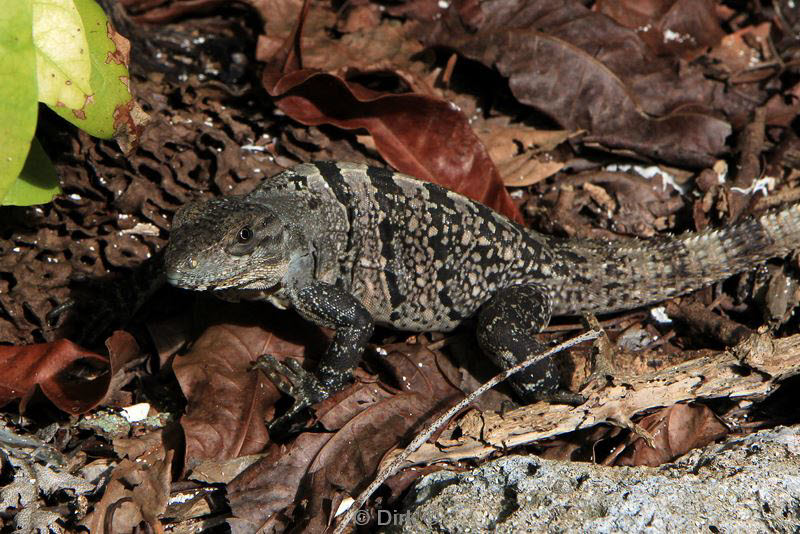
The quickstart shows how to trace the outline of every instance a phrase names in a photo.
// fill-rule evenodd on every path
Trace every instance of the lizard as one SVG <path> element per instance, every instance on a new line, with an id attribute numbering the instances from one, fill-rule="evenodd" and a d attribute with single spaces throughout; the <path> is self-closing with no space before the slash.
<path id="1" fill-rule="evenodd" d="M 311 323 L 334 329 L 333 339 L 312 375 L 291 358 L 282 364 L 267 354 L 262 357 L 268 375 L 278 388 L 296 398 L 288 417 L 338 391 L 349 382 L 376 324 L 404 331 L 451 331 L 466 321 L 476 319 L 478 346 L 499 366 L 506 369 L 542 351 L 535 337 L 554 316 L 609 313 L 632 309 L 690 292 L 800 248 L 800 203 L 717 230 L 648 239 L 592 240 L 545 235 L 527 228 L 473 200 L 434 184 L 383 168 L 352 163 L 323 161 L 297 165 L 268 179 L 247 195 L 222 197 L 186 204 L 175 215 L 165 255 L 166 281 L 181 288 L 210 291 L 228 300 L 265 299 L 280 308 L 292 308 Z M 539 399 L 580 404 L 581 396 L 560 389 L 557 368 L 552 360 L 544 360 L 511 379 L 513 388 L 525 403 Z"/>

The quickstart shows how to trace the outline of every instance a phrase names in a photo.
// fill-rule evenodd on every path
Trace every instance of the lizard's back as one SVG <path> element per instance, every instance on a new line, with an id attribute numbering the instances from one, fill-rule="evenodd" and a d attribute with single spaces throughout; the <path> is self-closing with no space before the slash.
<path id="1" fill-rule="evenodd" d="M 363 303 L 378 323 L 412 331 L 450 330 L 475 313 L 499 289 L 513 285 L 533 283 L 546 287 L 554 315 L 572 315 L 587 311 L 602 313 L 634 308 L 694 290 L 800 246 L 800 205 L 719 230 L 651 240 L 588 241 L 548 237 L 527 229 L 475 201 L 436 185 L 385 169 L 352 163 L 319 162 L 299 165 L 267 181 L 250 196 L 266 199 L 287 189 L 311 191 L 324 205 L 303 222 L 322 244 L 318 248 L 327 252 L 320 279 L 347 289 Z"/>
<path id="2" fill-rule="evenodd" d="M 352 163 L 319 162 L 298 166 L 267 181 L 251 195 L 261 198 L 285 191 L 287 180 L 310 190 L 329 204 L 325 212 L 336 211 L 348 220 L 347 246 L 340 246 L 337 280 L 325 280 L 348 290 L 362 302 L 378 323 L 412 331 L 451 330 L 476 312 L 499 288 L 519 283 L 521 277 L 538 273 L 540 278 L 554 277 L 552 255 L 544 237 L 528 231 L 483 205 L 435 184 L 425 182 L 389 170 Z M 341 235 L 324 245 L 328 248 L 345 239 Z"/>

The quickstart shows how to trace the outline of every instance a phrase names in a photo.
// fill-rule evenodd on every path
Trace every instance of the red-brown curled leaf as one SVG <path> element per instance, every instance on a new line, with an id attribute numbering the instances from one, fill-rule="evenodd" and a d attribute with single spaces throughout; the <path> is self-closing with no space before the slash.
<path id="1" fill-rule="evenodd" d="M 60 409 L 71 414 L 77 414 L 85 412 L 97 405 L 103 398 L 108 388 L 110 378 L 108 358 L 88 351 L 65 339 L 56 342 L 21 346 L 0 346 L 0 407 L 15 399 L 22 399 L 23 404 L 33 394 L 38 384 L 44 395 Z M 79 363 L 94 369 L 90 376 L 70 372 L 77 369 Z"/>
<path id="2" fill-rule="evenodd" d="M 520 222 L 522 218 L 506 191 L 501 179 L 484 146 L 469 125 L 465 116 L 450 103 L 433 97 L 417 94 L 395 94 L 374 92 L 354 83 L 349 83 L 333 75 L 309 69 L 304 69 L 284 75 L 271 87 L 267 86 L 273 96 L 278 97 L 277 104 L 285 113 L 301 123 L 312 125 L 331 124 L 346 129 L 366 129 L 373 137 L 378 150 L 387 162 L 400 171 L 424 180 L 436 183 L 475 199 Z"/>
<path id="3" fill-rule="evenodd" d="M 328 73 L 302 67 L 300 38 L 310 2 L 305 0 L 294 30 L 281 49 L 270 61 L 263 73 L 262 82 L 280 109 L 295 120 L 308 125 L 331 124 L 344 129 L 365 129 L 372 135 L 377 149 L 387 162 L 400 171 L 424 180 L 436 183 L 479 201 L 518 222 L 524 222 L 521 214 L 510 198 L 499 174 L 482 143 L 470 126 L 466 117 L 449 102 L 429 96 L 414 93 L 398 94 L 376 92 Z"/>
<path id="4" fill-rule="evenodd" d="M 729 431 L 711 409 L 704 405 L 686 404 L 676 404 L 644 417 L 638 424 L 655 438 L 651 446 L 643 438 L 632 434 L 626 444 L 617 448 L 618 453 L 613 456 L 608 463 L 619 466 L 623 465 L 632 466 L 658 466 L 674 459 L 695 448 L 703 447 L 713 441 L 724 437 Z"/>

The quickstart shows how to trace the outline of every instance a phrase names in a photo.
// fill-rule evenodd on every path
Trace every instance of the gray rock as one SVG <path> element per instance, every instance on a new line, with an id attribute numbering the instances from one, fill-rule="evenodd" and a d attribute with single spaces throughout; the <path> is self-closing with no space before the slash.
<path id="1" fill-rule="evenodd" d="M 386 531 L 414 533 L 421 532 L 626 532 L 800 532 L 800 427 L 783 427 L 738 438 L 691 452 L 674 463 L 655 468 L 606 467 L 588 464 L 545 460 L 534 456 L 510 456 L 489 462 L 471 471 L 458 473 L 443 471 L 429 475 L 420 480 L 407 502 L 409 513 L 401 518 L 403 526 L 385 527 Z"/>

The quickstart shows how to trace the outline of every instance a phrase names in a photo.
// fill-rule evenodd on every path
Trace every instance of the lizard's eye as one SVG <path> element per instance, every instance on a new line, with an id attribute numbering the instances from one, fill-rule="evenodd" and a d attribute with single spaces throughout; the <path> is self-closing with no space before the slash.
<path id="1" fill-rule="evenodd" d="M 240 229 L 237 235 L 237 239 L 240 244 L 246 244 L 252 239 L 253 235 L 253 231 L 249 227 L 245 226 Z"/>

